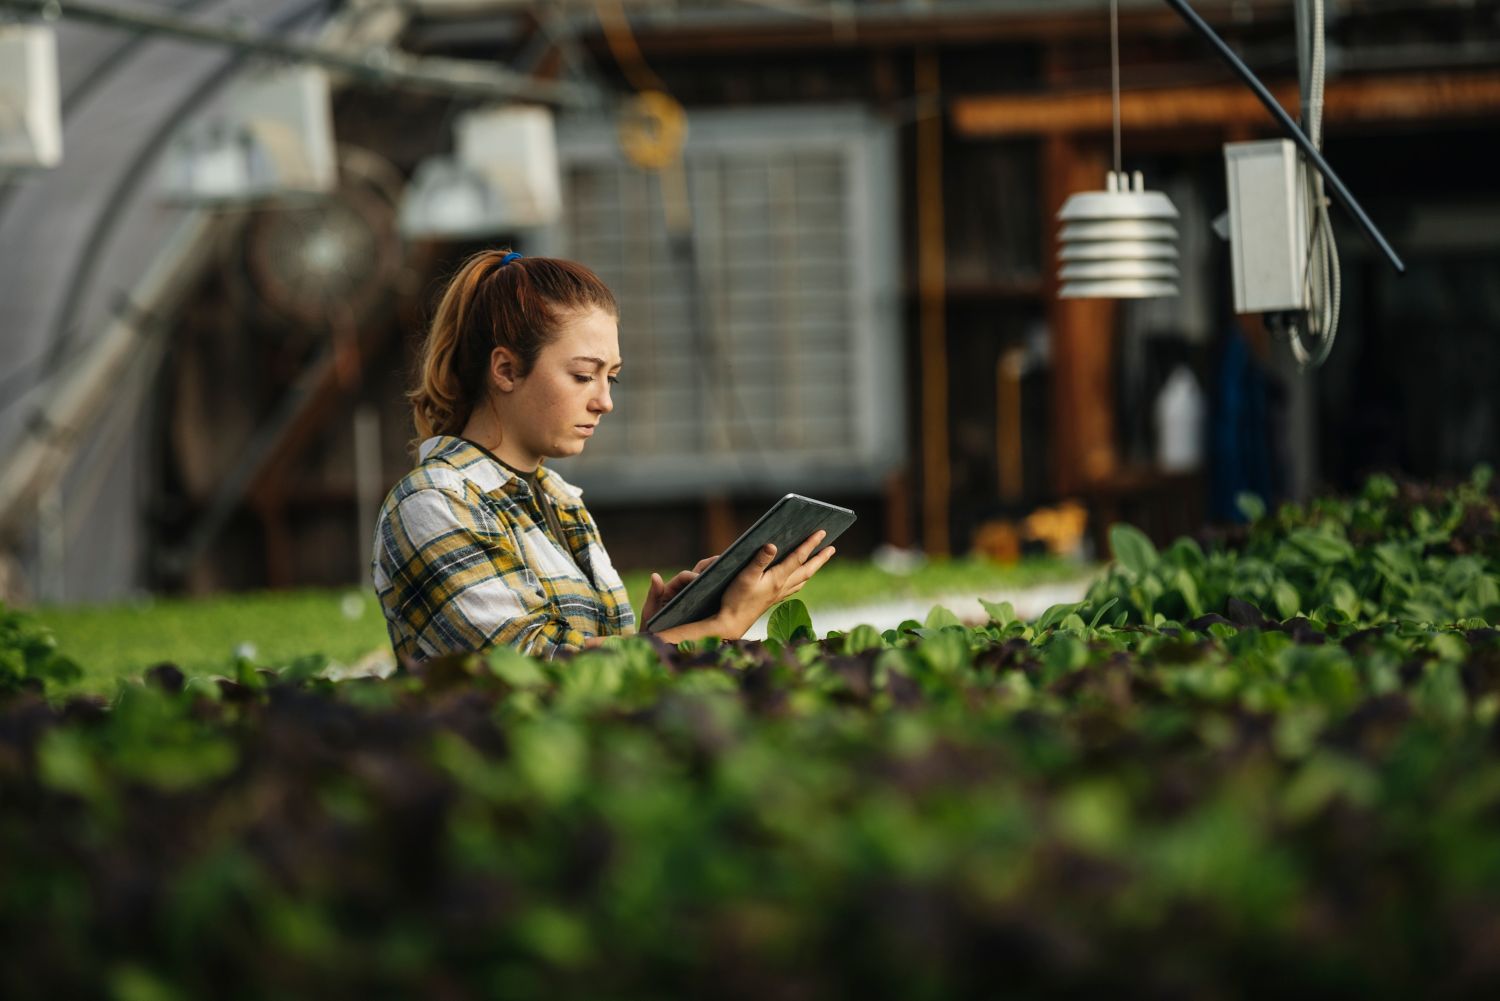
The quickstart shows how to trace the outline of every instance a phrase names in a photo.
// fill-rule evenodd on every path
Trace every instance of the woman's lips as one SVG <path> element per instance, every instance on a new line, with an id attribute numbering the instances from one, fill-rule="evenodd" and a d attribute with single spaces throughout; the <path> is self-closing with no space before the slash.
<path id="1" fill-rule="evenodd" d="M 575 428 L 581 432 L 584 436 L 592 436 L 595 429 L 595 425 L 575 425 Z"/>

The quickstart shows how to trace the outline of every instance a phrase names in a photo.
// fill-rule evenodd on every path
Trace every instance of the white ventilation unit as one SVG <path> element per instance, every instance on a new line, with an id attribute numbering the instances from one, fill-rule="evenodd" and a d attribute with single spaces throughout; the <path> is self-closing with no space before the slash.
<path id="1" fill-rule="evenodd" d="M 841 493 L 878 490 L 892 468 L 906 461 L 904 438 L 906 390 L 900 375 L 902 303 L 895 142 L 890 124 L 860 108 L 693 112 L 684 158 L 692 219 L 691 241 L 667 233 L 659 177 L 625 162 L 613 123 L 566 124 L 559 131 L 566 214 L 549 251 L 578 260 L 598 271 L 619 300 L 623 368 L 613 410 L 584 454 L 555 465 L 600 500 L 694 497 L 709 489 L 761 495 L 787 491 Z M 697 261 L 698 295 L 683 257 L 690 249 Z"/>
<path id="2" fill-rule="evenodd" d="M 517 106 L 472 112 L 459 117 L 455 125 L 456 153 L 460 163 L 486 176 L 502 198 L 512 225 L 527 227 L 544 225 L 557 220 L 561 207 L 561 188 L 553 114 L 550 109 L 538 106 Z"/>
<path id="3" fill-rule="evenodd" d="M 53 30 L 43 26 L 19 25 L 0 25 L 0 167 L 54 167 L 62 160 L 62 137 L 56 39 Z"/>
<path id="4" fill-rule="evenodd" d="M 430 157 L 419 164 L 403 193 L 398 223 L 401 234 L 410 239 L 481 239 L 498 235 L 506 231 L 506 215 L 500 194 L 485 175 L 460 163 L 452 157 Z"/>
<path id="5" fill-rule="evenodd" d="M 450 238 L 484 238 L 544 226 L 557 221 L 561 207 L 561 184 L 552 111 L 543 107 L 511 106 L 479 110 L 459 116 L 455 123 L 455 155 L 430 158 L 419 165 L 403 199 L 400 228 L 409 237 Z"/>
<path id="6" fill-rule="evenodd" d="M 270 71 L 242 81 L 230 94 L 225 108 L 206 122 L 191 126 L 177 137 L 167 155 L 164 180 L 165 194 L 170 200 L 205 203 L 235 203 L 327 193 L 337 186 L 337 163 L 327 75 L 319 66 L 294 66 Z"/>

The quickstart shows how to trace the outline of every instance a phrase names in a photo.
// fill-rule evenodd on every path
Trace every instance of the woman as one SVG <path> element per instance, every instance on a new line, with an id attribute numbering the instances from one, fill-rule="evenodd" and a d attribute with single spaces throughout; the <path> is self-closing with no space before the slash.
<path id="1" fill-rule="evenodd" d="M 545 459 L 579 454 L 613 406 L 611 391 L 622 367 L 618 343 L 618 309 L 613 295 L 592 271 L 574 262 L 487 250 L 468 259 L 443 294 L 424 347 L 419 384 L 409 395 L 420 441 L 417 466 L 393 487 L 378 516 L 372 572 L 397 657 L 416 658 L 504 644 L 541 657 L 597 645 L 606 636 L 633 633 L 636 618 L 579 490 L 542 465 Z M 739 638 L 768 608 L 796 592 L 835 554 L 831 546 L 812 556 L 824 533 L 818 532 L 774 568 L 775 546 L 766 546 L 728 588 L 717 616 L 659 633 L 669 643 L 706 637 Z M 655 572 L 641 614 L 642 623 L 709 564 L 706 560 L 666 582 Z"/>

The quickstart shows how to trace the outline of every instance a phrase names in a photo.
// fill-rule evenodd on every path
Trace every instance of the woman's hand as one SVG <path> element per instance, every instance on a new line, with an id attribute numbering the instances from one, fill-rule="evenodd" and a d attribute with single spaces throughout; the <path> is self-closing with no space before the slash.
<path id="1" fill-rule="evenodd" d="M 827 532 L 820 530 L 807 539 L 785 559 L 773 567 L 777 548 L 771 543 L 762 548 L 726 590 L 715 623 L 721 631 L 717 634 L 724 638 L 739 638 L 771 607 L 800 591 L 809 579 L 836 554 L 832 545 L 812 556 Z"/>
<path id="2" fill-rule="evenodd" d="M 647 622 L 679 592 L 712 564 L 717 557 L 713 556 L 699 561 L 691 571 L 681 571 L 670 581 L 664 582 L 658 573 L 653 572 L 648 594 L 643 604 L 639 619 L 642 626 Z"/>

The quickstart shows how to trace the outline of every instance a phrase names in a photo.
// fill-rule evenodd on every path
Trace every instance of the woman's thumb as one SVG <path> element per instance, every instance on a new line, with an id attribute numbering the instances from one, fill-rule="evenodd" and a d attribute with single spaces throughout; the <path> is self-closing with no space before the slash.
<path id="1" fill-rule="evenodd" d="M 759 551 L 756 558 L 757 565 L 763 568 L 769 566 L 775 557 L 776 549 L 775 544 L 768 544 Z"/>

